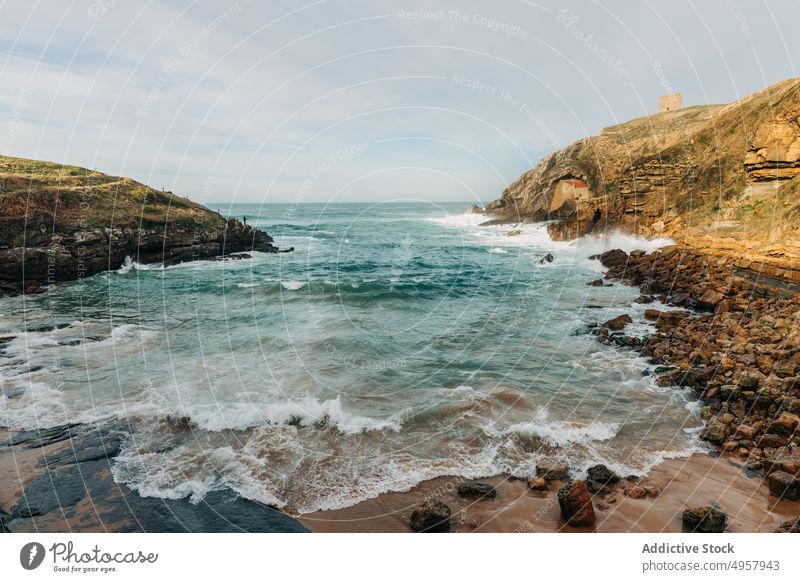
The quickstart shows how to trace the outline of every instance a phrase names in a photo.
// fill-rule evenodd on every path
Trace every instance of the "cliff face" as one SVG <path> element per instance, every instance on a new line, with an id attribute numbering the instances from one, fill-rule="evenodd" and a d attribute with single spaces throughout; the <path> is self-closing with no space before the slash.
<path id="1" fill-rule="evenodd" d="M 189 260 L 206 259 L 244 251 L 278 252 L 270 235 L 232 219 L 226 220 L 219 214 L 179 196 L 155 190 L 130 179 L 114 177 L 82 168 L 24 159 L 0 156 L 0 292 L 37 291 L 41 286 L 60 281 L 75 279 L 119 267 L 127 255 L 141 263 L 156 262 L 171 264 Z"/>
<path id="2" fill-rule="evenodd" d="M 586 138 L 552 154 L 511 184 L 499 199 L 487 205 L 485 212 L 497 221 L 554 221 L 547 226 L 552 238 L 567 239 L 615 228 L 647 236 L 670 236 L 681 242 L 715 248 L 738 248 L 741 253 L 756 253 L 759 257 L 793 260 L 800 256 L 800 84 L 800 79 L 787 80 L 728 105 L 689 107 L 677 111 L 660 113 L 604 129 L 599 136 Z M 591 196 L 551 207 L 557 185 L 568 178 L 586 182 Z"/>

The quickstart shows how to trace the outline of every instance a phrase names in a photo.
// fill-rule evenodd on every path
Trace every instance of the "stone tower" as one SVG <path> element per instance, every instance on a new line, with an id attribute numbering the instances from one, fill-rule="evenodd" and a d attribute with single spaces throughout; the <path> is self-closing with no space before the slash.
<path id="1" fill-rule="evenodd" d="M 682 106 L 682 93 L 674 93 L 672 94 L 659 97 L 659 107 L 658 109 L 659 113 L 663 112 L 679 110 Z"/>

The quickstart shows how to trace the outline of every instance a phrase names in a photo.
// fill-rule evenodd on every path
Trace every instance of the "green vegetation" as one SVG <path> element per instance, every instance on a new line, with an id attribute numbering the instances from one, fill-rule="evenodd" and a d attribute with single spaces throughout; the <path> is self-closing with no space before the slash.
<path id="1" fill-rule="evenodd" d="M 0 244 L 8 245 L 21 243 L 35 244 L 38 240 L 55 232 L 71 233 L 81 230 L 107 227 L 124 228 L 152 228 L 167 225 L 199 231 L 219 230 L 225 221 L 221 216 L 196 203 L 174 194 L 157 190 L 128 178 L 111 176 L 84 168 L 21 158 L 0 156 Z"/>

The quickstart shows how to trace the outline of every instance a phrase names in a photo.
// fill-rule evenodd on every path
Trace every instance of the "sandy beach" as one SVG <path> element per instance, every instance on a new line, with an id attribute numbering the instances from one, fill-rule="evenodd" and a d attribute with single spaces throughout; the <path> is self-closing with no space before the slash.
<path id="1" fill-rule="evenodd" d="M 686 508 L 718 504 L 729 516 L 729 532 L 770 532 L 788 519 L 798 517 L 798 503 L 779 500 L 770 494 L 763 476 L 747 471 L 739 460 L 728 456 L 720 457 L 698 453 L 688 458 L 668 460 L 657 466 L 637 484 L 644 486 L 662 488 L 660 495 L 636 499 L 625 496 L 620 490 L 605 499 L 606 509 L 595 501 L 596 523 L 594 527 L 576 528 L 566 525 L 561 516 L 556 494 L 561 482 L 553 481 L 547 493 L 530 491 L 525 481 L 501 476 L 479 480 L 496 487 L 497 497 L 492 500 L 464 500 L 457 495 L 457 489 L 464 479 L 443 477 L 425 482 L 407 492 L 385 494 L 352 507 L 337 510 L 321 511 L 300 516 L 300 521 L 313 532 L 409 532 L 409 517 L 414 508 L 425 500 L 434 498 L 442 501 L 453 509 L 453 532 L 682 532 L 681 514 Z"/>

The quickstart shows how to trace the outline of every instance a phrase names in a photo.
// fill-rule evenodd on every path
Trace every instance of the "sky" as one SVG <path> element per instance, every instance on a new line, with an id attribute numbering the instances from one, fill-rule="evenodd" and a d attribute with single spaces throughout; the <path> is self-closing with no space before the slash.
<path id="1" fill-rule="evenodd" d="M 0 1 L 0 154 L 70 163 L 132 178 L 206 203 L 247 202 L 489 201 L 547 154 L 613 124 L 656 112 L 659 95 L 681 91 L 684 105 L 729 102 L 798 73 L 792 55 L 800 55 L 800 2 L 759 0 L 534 2 L 526 0 L 472 1 L 356 1 L 352 0 L 128 2 L 116 0 Z"/>

